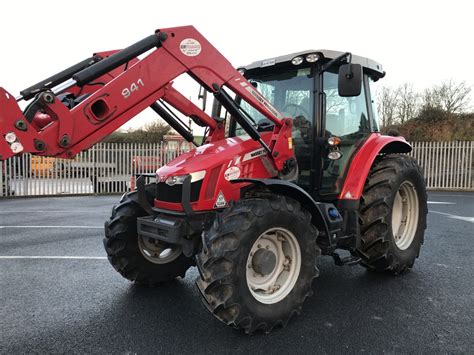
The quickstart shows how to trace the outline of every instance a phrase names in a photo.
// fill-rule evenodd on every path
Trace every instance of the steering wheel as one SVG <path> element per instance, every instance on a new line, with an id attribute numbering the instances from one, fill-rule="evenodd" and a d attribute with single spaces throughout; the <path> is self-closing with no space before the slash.
<path id="1" fill-rule="evenodd" d="M 299 112 L 297 111 L 301 111 L 302 112 L 304 117 L 309 120 L 311 118 L 309 112 L 301 106 L 297 104 L 292 103 L 288 103 L 283 107 L 282 112 L 286 112 L 290 114 L 290 116 L 294 118 L 297 117 Z M 294 114 L 291 114 L 292 111 L 294 111 Z M 292 108 L 293 110 L 290 109 Z"/>

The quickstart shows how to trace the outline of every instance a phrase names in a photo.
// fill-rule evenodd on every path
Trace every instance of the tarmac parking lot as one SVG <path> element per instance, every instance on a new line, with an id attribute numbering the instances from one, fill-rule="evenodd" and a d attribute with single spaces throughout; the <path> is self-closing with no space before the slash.
<path id="1" fill-rule="evenodd" d="M 189 270 L 184 278 L 155 289 L 139 287 L 122 278 L 108 263 L 102 245 L 103 223 L 120 196 L 98 196 L 0 199 L 0 353 L 230 353 L 342 353 L 366 352 L 413 353 L 470 353 L 474 347 L 474 193 L 429 192 L 428 226 L 421 254 L 413 270 L 406 275 L 395 277 L 371 273 L 358 266 L 337 267 L 328 256 L 321 260 L 320 277 L 313 282 L 314 296 L 306 302 L 301 316 L 292 319 L 286 329 L 278 329 L 268 335 L 247 336 L 216 321 L 202 305 L 194 280 L 198 274 L 195 268 Z"/>

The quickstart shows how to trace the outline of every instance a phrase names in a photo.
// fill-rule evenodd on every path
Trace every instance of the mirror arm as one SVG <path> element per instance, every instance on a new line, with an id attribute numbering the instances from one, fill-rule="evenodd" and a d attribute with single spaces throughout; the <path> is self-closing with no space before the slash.
<path id="1" fill-rule="evenodd" d="M 344 59 L 346 59 L 347 63 L 351 63 L 352 59 L 352 54 L 349 52 L 347 52 L 331 60 L 325 64 L 322 68 L 321 72 L 323 72 L 327 70 L 335 64 L 338 63 Z"/>

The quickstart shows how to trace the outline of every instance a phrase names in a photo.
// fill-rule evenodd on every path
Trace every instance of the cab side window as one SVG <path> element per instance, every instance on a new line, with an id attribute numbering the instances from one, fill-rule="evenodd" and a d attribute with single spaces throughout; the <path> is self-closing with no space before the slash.
<path id="1" fill-rule="evenodd" d="M 324 72 L 324 91 L 326 95 L 326 130 L 329 135 L 338 136 L 342 138 L 351 135 L 370 132 L 370 128 L 364 89 L 363 87 L 360 95 L 356 97 L 341 97 L 338 93 L 338 74 L 330 72 Z"/>

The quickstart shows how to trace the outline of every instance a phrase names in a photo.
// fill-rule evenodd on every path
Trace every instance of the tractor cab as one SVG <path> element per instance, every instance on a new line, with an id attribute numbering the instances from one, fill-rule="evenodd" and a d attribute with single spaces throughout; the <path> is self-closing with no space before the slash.
<path id="1" fill-rule="evenodd" d="M 341 52 L 326 50 L 310 50 L 255 62 L 238 70 L 285 116 L 293 118 L 293 142 L 299 170 L 297 184 L 303 188 L 316 198 L 331 201 L 341 191 L 345 176 L 352 157 L 368 136 L 373 132 L 379 132 L 379 127 L 371 88 L 373 83 L 385 75 L 381 65 L 369 59 Z M 240 104 L 242 108 L 254 122 L 259 131 L 272 130 L 273 124 L 249 104 L 242 100 Z M 247 134 L 234 119 L 230 122 L 230 136 L 238 136 Z M 348 86 L 346 79 L 352 79 Z"/>

